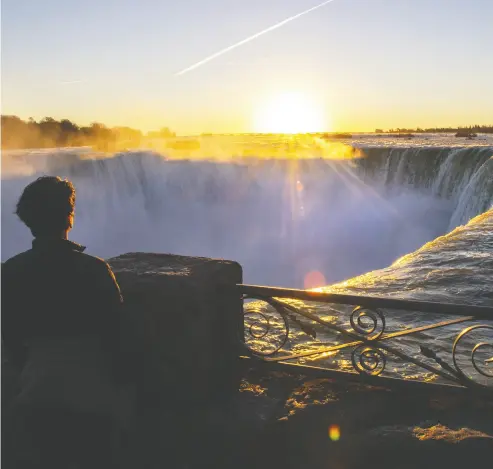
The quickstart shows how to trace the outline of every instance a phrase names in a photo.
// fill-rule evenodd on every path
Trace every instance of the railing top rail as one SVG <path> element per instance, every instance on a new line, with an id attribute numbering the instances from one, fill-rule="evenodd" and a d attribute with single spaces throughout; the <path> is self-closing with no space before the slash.
<path id="1" fill-rule="evenodd" d="M 434 314 L 461 315 L 473 316 L 478 319 L 493 320 L 493 307 L 479 306 L 463 304 L 456 304 L 433 302 L 419 301 L 398 299 L 382 297 L 338 294 L 296 289 L 272 287 L 238 284 L 237 287 L 242 294 L 248 295 L 254 297 L 265 297 L 286 298 L 302 300 L 338 304 L 345 304 L 371 308 L 379 308 L 403 310 L 425 312 Z"/>

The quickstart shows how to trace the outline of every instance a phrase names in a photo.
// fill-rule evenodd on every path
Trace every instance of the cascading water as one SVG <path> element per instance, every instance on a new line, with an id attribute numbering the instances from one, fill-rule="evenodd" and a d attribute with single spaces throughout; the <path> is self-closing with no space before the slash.
<path id="1" fill-rule="evenodd" d="M 493 157 L 490 157 L 474 172 L 465 186 L 457 200 L 457 204 L 453 214 L 449 225 L 449 229 L 459 225 L 465 223 L 477 214 L 493 208 Z"/>
<path id="2" fill-rule="evenodd" d="M 328 284 L 383 267 L 490 208 L 493 194 L 492 147 L 446 148 L 430 148 L 362 147 L 363 158 L 342 160 L 320 158 L 299 160 L 255 159 L 231 162 L 168 160 L 153 152 L 127 152 L 104 159 L 92 158 L 87 150 L 56 150 L 4 155 L 2 191 L 2 260 L 29 247 L 30 234 L 12 214 L 16 200 L 24 186 L 40 174 L 57 174 L 74 180 L 78 193 L 74 239 L 88 246 L 88 251 L 105 258 L 131 251 L 175 252 L 184 254 L 231 258 L 242 262 L 247 282 L 298 287 L 313 286 L 305 282 L 308 272 L 320 272 Z"/>

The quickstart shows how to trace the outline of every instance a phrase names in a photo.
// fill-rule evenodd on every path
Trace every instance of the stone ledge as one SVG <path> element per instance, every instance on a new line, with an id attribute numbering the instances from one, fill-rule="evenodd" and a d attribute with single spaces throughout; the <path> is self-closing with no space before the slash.
<path id="1" fill-rule="evenodd" d="M 173 388 L 175 383 L 179 383 L 179 392 L 173 393 L 189 400 L 193 398 L 198 400 L 221 392 L 226 387 L 228 378 L 235 382 L 238 352 L 238 340 L 243 321 L 241 299 L 233 287 L 225 291 L 224 286 L 232 287 L 242 281 L 242 268 L 237 262 L 166 254 L 140 253 L 129 253 L 108 260 L 120 285 L 124 297 L 126 313 L 139 332 L 147 367 L 145 380 L 149 380 L 149 387 L 156 387 L 156 392 L 165 394 Z"/>

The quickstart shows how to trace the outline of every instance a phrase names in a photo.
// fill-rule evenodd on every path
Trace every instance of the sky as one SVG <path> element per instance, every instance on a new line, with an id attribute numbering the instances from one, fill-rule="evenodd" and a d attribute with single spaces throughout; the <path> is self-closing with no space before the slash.
<path id="1" fill-rule="evenodd" d="M 493 0 L 335 0 L 181 75 L 177 73 L 211 55 L 283 20 L 319 4 L 318 0 L 2 0 L 2 113 L 38 119 L 46 116 L 71 119 L 83 126 L 97 120 L 111 126 L 125 125 L 146 130 L 167 126 L 181 134 L 269 131 L 273 120 L 288 113 L 286 125 L 295 127 L 302 121 L 314 121 L 328 131 L 371 131 L 377 128 L 453 126 L 476 124 L 493 124 Z M 303 104 L 291 109 L 282 97 L 294 94 L 303 98 Z M 267 114 L 271 122 L 258 124 Z"/>

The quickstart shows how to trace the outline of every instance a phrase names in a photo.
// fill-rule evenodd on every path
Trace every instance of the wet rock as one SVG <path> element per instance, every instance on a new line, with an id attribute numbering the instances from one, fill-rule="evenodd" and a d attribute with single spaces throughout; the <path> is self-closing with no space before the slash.
<path id="1" fill-rule="evenodd" d="M 471 131 L 472 130 L 459 130 L 455 135 L 455 137 L 459 138 L 463 138 L 472 139 L 478 136 L 477 135 L 477 134 Z"/>
<path id="2" fill-rule="evenodd" d="M 359 435 L 355 435 L 351 443 L 359 448 L 359 454 L 351 456 L 349 461 L 352 467 L 364 467 L 369 460 L 379 460 L 382 467 L 398 467 L 407 468 L 423 466 L 425 467 L 432 462 L 438 467 L 457 468 L 463 467 L 471 462 L 488 464 L 493 454 L 493 434 L 462 426 L 458 422 L 444 425 L 437 421 L 428 421 L 409 426 L 401 425 L 378 427 Z"/>
<path id="3" fill-rule="evenodd" d="M 356 384 L 340 383 L 327 379 L 310 379 L 300 376 L 283 377 L 257 376 L 252 371 L 247 379 L 251 386 L 260 385 L 265 396 L 276 396 L 279 392 L 279 381 L 292 390 L 285 399 L 284 410 L 279 403 L 276 411 L 277 421 L 265 426 L 259 437 L 260 442 L 257 448 L 257 459 L 266 462 L 256 467 L 301 468 L 299 467 L 356 469 L 363 468 L 406 468 L 429 467 L 464 468 L 467 464 L 483 462 L 487 468 L 493 456 L 493 400 L 469 394 L 452 395 L 401 390 L 399 392 Z"/>
<path id="4" fill-rule="evenodd" d="M 416 427 L 413 430 L 413 434 L 419 441 L 426 441 L 430 440 L 443 441 L 451 443 L 459 443 L 467 439 L 476 438 L 484 438 L 493 440 L 492 436 L 480 431 L 467 428 L 461 428 L 457 430 L 454 430 L 440 424 L 434 425 L 426 428 Z M 493 441 L 487 443 L 493 443 Z"/>

